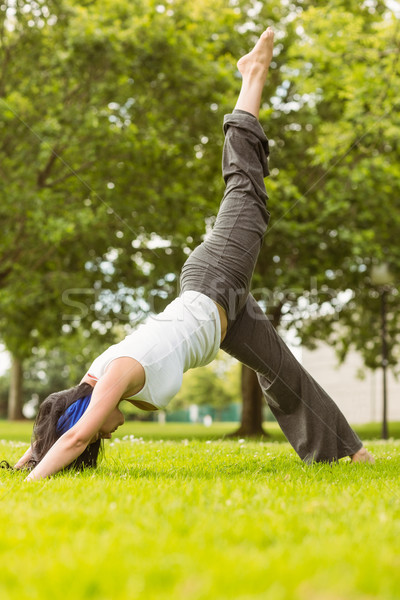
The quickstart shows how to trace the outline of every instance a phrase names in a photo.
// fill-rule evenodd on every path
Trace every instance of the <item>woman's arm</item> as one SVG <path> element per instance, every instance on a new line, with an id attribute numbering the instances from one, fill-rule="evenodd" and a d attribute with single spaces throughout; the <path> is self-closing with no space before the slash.
<path id="1" fill-rule="evenodd" d="M 38 480 L 53 474 L 64 468 L 76 459 L 85 449 L 93 437 L 97 434 L 111 412 L 116 407 L 127 390 L 136 385 L 139 391 L 144 384 L 144 369 L 138 362 L 131 358 L 123 357 L 113 361 L 103 376 L 95 386 L 89 406 L 78 422 L 68 431 L 61 436 L 31 473 L 27 476 L 26 481 Z"/>

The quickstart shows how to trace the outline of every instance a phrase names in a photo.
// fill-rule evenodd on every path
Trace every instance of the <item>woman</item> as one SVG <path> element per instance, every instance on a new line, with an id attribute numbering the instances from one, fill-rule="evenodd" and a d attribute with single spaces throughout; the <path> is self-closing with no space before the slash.
<path id="1" fill-rule="evenodd" d="M 293 357 L 249 292 L 252 275 L 269 218 L 263 177 L 268 174 L 268 142 L 258 120 L 261 97 L 273 51 L 273 32 L 269 27 L 262 35 L 252 51 L 238 61 L 238 67 L 242 75 L 242 87 L 234 112 L 224 118 L 225 144 L 223 154 L 223 174 L 226 184 L 226 191 L 211 235 L 191 255 L 183 267 L 181 277 L 181 296 L 175 300 L 158 317 L 151 317 L 123 341 L 112 346 L 94 361 L 78 387 L 49 396 L 42 405 L 35 425 L 33 445 L 15 466 L 36 465 L 26 480 L 36 480 L 50 475 L 68 466 L 79 464 L 95 464 L 100 439 L 107 437 L 124 421 L 118 406 L 122 398 L 146 410 L 163 409 L 180 388 L 183 374 L 187 369 L 208 364 L 215 356 L 220 347 L 256 371 L 268 403 L 287 437 L 301 458 L 307 462 L 336 460 L 344 456 L 351 456 L 353 461 L 373 461 L 334 403 Z"/>

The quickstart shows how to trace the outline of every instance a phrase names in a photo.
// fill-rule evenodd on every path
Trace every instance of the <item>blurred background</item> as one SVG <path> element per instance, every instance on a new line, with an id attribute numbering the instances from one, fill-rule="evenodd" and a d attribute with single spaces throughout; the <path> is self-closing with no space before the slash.
<path id="1" fill-rule="evenodd" d="M 178 294 L 179 267 L 212 226 L 224 188 L 220 173 L 223 115 L 232 110 L 241 81 L 235 64 L 268 25 L 275 30 L 275 48 L 260 118 L 270 142 L 270 177 L 267 182 L 271 220 L 253 283 L 253 294 L 305 366 L 331 394 L 351 423 L 382 422 L 382 437 L 388 437 L 388 420 L 400 420 L 400 384 L 397 380 L 399 352 L 400 194 L 400 3 L 393 0 L 268 1 L 174 0 L 0 1 L 0 418 L 14 420 L 32 418 L 47 393 L 77 384 L 94 358 L 110 344 L 121 339 L 149 314 L 159 311 Z M 262 435 L 264 421 L 270 418 L 254 374 L 222 354 L 211 366 L 185 374 L 184 385 L 166 414 L 148 415 L 126 408 L 130 418 L 204 422 L 223 420 L 239 423 L 234 431 L 240 435 Z"/>

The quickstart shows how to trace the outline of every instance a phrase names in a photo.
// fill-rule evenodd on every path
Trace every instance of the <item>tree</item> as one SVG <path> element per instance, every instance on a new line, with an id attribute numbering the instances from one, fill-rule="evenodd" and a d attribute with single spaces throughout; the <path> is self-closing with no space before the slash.
<path id="1" fill-rule="evenodd" d="M 131 321 L 146 291 L 154 290 L 144 309 L 159 309 L 172 291 L 176 292 L 176 274 L 191 244 L 199 240 L 204 228 L 204 217 L 214 211 L 219 180 L 218 144 L 207 144 L 210 138 L 220 138 L 220 106 L 230 68 L 230 56 L 225 57 L 228 31 L 237 18 L 233 9 L 209 2 L 175 2 L 173 11 L 162 11 L 153 2 L 144 0 L 133 3 L 121 0 L 117 2 L 49 2 L 44 5 L 18 1 L 4 2 L 0 16 L 0 129 L 1 194 L 4 199 L 0 213 L 5 233 L 0 244 L 0 335 L 13 356 L 15 378 L 12 387 L 19 392 L 9 416 L 20 417 L 22 362 L 35 347 L 63 344 L 66 336 L 81 326 L 88 335 L 86 345 L 98 346 L 100 334 L 111 341 L 115 322 Z"/>
<path id="2" fill-rule="evenodd" d="M 397 282 L 399 277 L 400 262 L 397 234 L 399 223 L 399 143 L 400 123 L 399 114 L 400 32 L 394 14 L 378 2 L 367 20 L 354 14 L 350 25 L 347 14 L 333 26 L 342 28 L 342 40 L 334 41 L 326 26 L 326 20 L 319 10 L 313 9 L 307 17 L 307 29 L 315 42 L 307 46 L 306 57 L 312 61 L 307 85 L 324 91 L 324 98 L 321 102 L 320 111 L 325 116 L 315 145 L 310 151 L 309 157 L 315 165 L 326 172 L 324 189 L 317 189 L 317 196 L 322 203 L 323 195 L 329 195 L 333 216 L 340 214 L 340 226 L 330 225 L 330 241 L 327 246 L 327 251 L 338 245 L 341 253 L 340 261 L 329 271 L 329 286 L 334 289 L 351 289 L 351 300 L 344 302 L 337 301 L 340 320 L 334 319 L 335 314 L 328 315 L 318 323 L 306 323 L 305 336 L 321 334 L 335 344 L 342 360 L 350 347 L 356 348 L 363 356 L 366 366 L 377 369 L 381 360 L 381 340 L 378 293 L 371 282 L 371 269 L 374 264 L 387 262 Z M 400 324 L 398 319 L 399 297 L 397 287 L 393 286 L 390 298 L 389 321 L 392 367 L 397 364 L 396 349 L 398 345 Z M 331 69 L 327 70 L 325 64 L 325 54 L 333 56 Z M 318 61 L 314 59 L 324 45 L 327 51 Z M 338 61 L 339 50 L 345 58 L 341 66 Z"/>
<path id="3" fill-rule="evenodd" d="M 365 195 L 372 185 L 385 191 L 385 201 L 391 202 L 396 183 L 398 117 L 384 113 L 397 96 L 392 75 L 397 48 L 393 23 L 383 2 L 375 2 L 375 14 L 369 5 L 347 0 L 328 2 L 255 3 L 241 0 L 230 6 L 221 0 L 175 1 L 171 7 L 144 0 L 107 2 L 51 2 L 38 6 L 23 2 L 4 2 L 0 23 L 0 151 L 3 237 L 0 246 L 0 327 L 3 340 L 18 359 L 29 355 L 33 347 L 61 345 L 80 328 L 88 335 L 86 348 L 113 339 L 116 325 L 131 322 L 149 309 L 159 310 L 177 289 L 176 276 L 186 254 L 201 240 L 205 219 L 215 213 L 216 199 L 222 192 L 219 171 L 221 114 L 231 109 L 241 81 L 235 75 L 235 60 L 267 24 L 276 26 L 277 42 L 269 82 L 270 100 L 263 104 L 262 122 L 267 122 L 272 151 L 269 190 L 272 220 L 254 282 L 255 293 L 278 324 L 288 319 L 310 341 L 318 330 L 306 320 L 311 310 L 330 305 L 336 318 L 342 305 L 337 290 L 356 289 L 368 260 L 377 260 L 393 239 L 395 220 L 381 215 L 376 227 L 385 233 L 370 246 L 372 218 L 381 206 Z M 379 131 L 358 154 L 350 151 L 332 171 L 339 150 L 354 148 L 354 132 L 374 125 L 378 117 Z M 373 95 L 378 85 L 385 111 L 377 115 L 375 105 L 366 110 L 362 100 Z M 372 153 L 377 143 L 383 151 L 379 158 Z M 382 139 L 391 140 L 385 150 Z M 307 311 L 300 308 L 306 297 Z"/>
<path id="4" fill-rule="evenodd" d="M 173 410 L 192 405 L 209 405 L 219 411 L 233 403 L 239 402 L 240 398 L 238 365 L 235 360 L 220 352 L 211 364 L 201 368 L 191 370 L 184 374 L 182 387 L 170 404 L 169 408 Z"/>
<path id="5" fill-rule="evenodd" d="M 272 219 L 254 281 L 256 294 L 275 325 L 295 328 L 304 343 L 312 344 L 316 337 L 327 339 L 337 347 L 343 357 L 351 344 L 361 350 L 368 365 L 379 365 L 380 336 L 376 292 L 371 286 L 368 275 L 370 265 L 386 258 L 395 274 L 399 269 L 397 236 L 398 224 L 398 111 L 392 109 L 398 97 L 399 31 L 393 15 L 382 1 L 373 6 L 350 1 L 306 3 L 294 10 L 283 39 L 284 49 L 276 59 L 280 78 L 276 95 L 264 106 L 271 116 L 269 134 L 273 151 L 271 159 L 272 177 L 267 183 L 271 198 Z M 399 325 L 390 311 L 391 340 L 397 344 Z M 352 290 L 352 300 L 346 303 L 343 290 Z M 395 289 L 390 299 L 395 309 L 398 295 Z M 392 210 L 382 211 L 382 201 Z M 257 390 L 253 403 L 257 406 Z"/>

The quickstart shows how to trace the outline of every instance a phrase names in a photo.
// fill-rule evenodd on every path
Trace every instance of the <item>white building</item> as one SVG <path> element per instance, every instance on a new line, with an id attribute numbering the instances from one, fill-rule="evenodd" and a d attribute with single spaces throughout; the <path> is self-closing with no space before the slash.
<path id="1" fill-rule="evenodd" d="M 338 360 L 333 349 L 329 346 L 321 343 L 314 352 L 303 348 L 301 361 L 303 365 L 317 381 L 330 395 L 351 424 L 360 424 L 370 422 L 382 422 L 382 401 L 383 395 L 382 370 L 378 369 L 375 373 L 365 369 L 365 379 L 358 378 L 357 374 L 363 366 L 361 357 L 355 352 L 350 352 L 342 365 L 338 366 Z M 387 380 L 388 414 L 388 421 L 400 421 L 400 380 L 396 380 L 388 370 Z"/>

